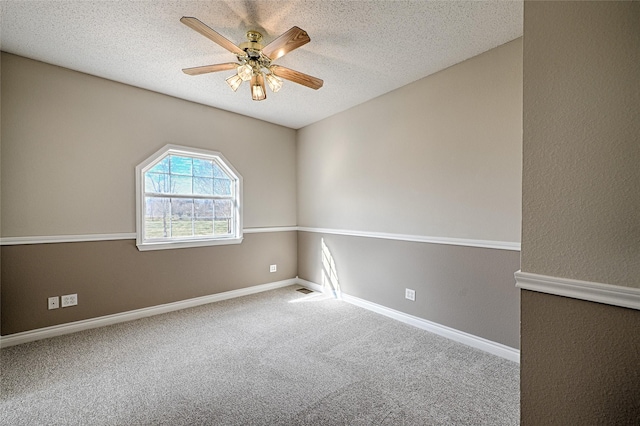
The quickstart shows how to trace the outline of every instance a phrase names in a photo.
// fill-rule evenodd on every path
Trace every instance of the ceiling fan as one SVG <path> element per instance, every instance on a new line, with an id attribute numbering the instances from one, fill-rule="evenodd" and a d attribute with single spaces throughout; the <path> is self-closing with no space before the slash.
<path id="1" fill-rule="evenodd" d="M 182 71 L 190 76 L 235 69 L 238 73 L 226 79 L 227 83 L 235 92 L 243 81 L 250 81 L 252 99 L 258 101 L 266 99 L 265 78 L 272 92 L 278 92 L 283 84 L 282 78 L 316 90 L 323 86 L 323 80 L 288 68 L 273 64 L 274 61 L 297 48 L 309 42 L 310 38 L 305 31 L 295 26 L 290 29 L 265 46 L 261 44 L 262 34 L 256 31 L 251 30 L 246 33 L 247 41 L 237 46 L 196 18 L 192 17 L 181 17 L 181 22 L 236 55 L 237 62 L 231 62 L 183 69 Z"/>

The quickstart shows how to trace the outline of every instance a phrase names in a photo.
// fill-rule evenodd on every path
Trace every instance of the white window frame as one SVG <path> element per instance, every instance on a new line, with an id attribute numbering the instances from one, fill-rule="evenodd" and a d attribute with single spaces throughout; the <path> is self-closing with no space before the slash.
<path id="1" fill-rule="evenodd" d="M 242 177 L 226 158 L 220 152 L 175 145 L 166 145 L 137 166 L 135 170 L 136 184 L 136 245 L 140 251 L 222 245 L 237 244 L 241 243 L 243 239 L 242 202 L 242 196 L 243 190 Z M 168 155 L 176 155 L 186 157 L 198 158 L 216 161 L 232 179 L 232 189 L 234 204 L 234 234 L 226 236 L 207 236 L 177 237 L 146 239 L 144 234 L 145 228 L 146 196 L 144 174 Z M 203 198 L 216 199 L 212 196 Z"/>

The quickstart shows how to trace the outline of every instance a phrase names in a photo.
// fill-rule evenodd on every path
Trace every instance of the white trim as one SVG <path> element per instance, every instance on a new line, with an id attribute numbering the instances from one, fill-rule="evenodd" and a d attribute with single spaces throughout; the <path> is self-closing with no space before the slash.
<path id="1" fill-rule="evenodd" d="M 106 241 L 113 240 L 117 240 L 136 239 L 136 233 L 113 233 L 111 234 L 95 234 L 73 235 L 34 236 L 18 237 L 6 237 L 0 238 L 0 245 L 14 245 L 37 244 L 55 243 L 76 242 Z"/>
<path id="2" fill-rule="evenodd" d="M 275 227 L 253 228 L 244 228 L 243 232 L 246 233 L 261 233 L 280 232 L 297 231 L 299 227 L 295 226 L 289 226 L 287 227 Z"/>
<path id="3" fill-rule="evenodd" d="M 302 279 L 298 277 L 296 277 L 298 284 L 309 289 L 317 292 L 324 293 L 325 289 L 322 285 Z"/>
<path id="4" fill-rule="evenodd" d="M 343 293 L 341 293 L 340 299 L 346 302 L 383 315 L 427 331 L 492 354 L 518 363 L 520 362 L 520 350 L 495 342 L 427 320 L 417 317 Z M 298 284 L 315 291 L 324 292 L 324 287 L 318 284 L 298 278 Z"/>
<path id="5" fill-rule="evenodd" d="M 362 237 L 385 239 L 415 242 L 475 247 L 497 249 L 503 250 L 520 251 L 521 244 L 516 242 L 482 240 L 441 237 L 389 233 L 334 229 L 307 227 L 298 227 L 298 231 L 339 235 Z"/>
<path id="6" fill-rule="evenodd" d="M 6 237 L 0 238 L 0 245 L 16 245 L 37 244 L 56 243 L 79 242 L 83 242 L 102 241 L 136 239 L 136 233 L 114 233 L 110 234 L 95 234 L 73 235 L 34 236 L 20 237 Z M 274 227 L 252 228 L 247 228 L 243 229 L 243 233 L 265 233 L 276 232 L 297 231 L 297 226 L 289 227 Z"/>
<path id="7" fill-rule="evenodd" d="M 216 294 L 169 303 L 141 309 L 58 325 L 4 336 L 0 336 L 0 348 L 6 347 L 86 330 L 134 320 L 183 309 L 266 291 L 297 284 L 297 279 L 289 279 L 281 281 L 274 282 Z"/>
<path id="8" fill-rule="evenodd" d="M 186 248 L 211 246 L 241 244 L 244 238 L 221 238 L 219 239 L 202 239 L 200 240 L 196 239 L 190 240 L 168 241 L 148 242 L 138 245 L 137 247 L 139 251 L 145 251 Z"/>
<path id="9" fill-rule="evenodd" d="M 244 228 L 242 233 L 264 233 L 298 231 L 350 236 L 374 238 L 404 241 L 439 244 L 509 250 L 514 251 L 520 251 L 520 243 L 499 241 L 478 240 L 399 234 L 320 228 L 289 226 Z M 44 244 L 49 243 L 82 242 L 115 240 L 136 239 L 136 233 L 115 233 L 109 234 L 64 235 L 44 236 L 12 237 L 0 238 L 0 245 Z"/>
<path id="10" fill-rule="evenodd" d="M 591 282 L 557 277 L 548 276 L 518 271 L 514 274 L 516 281 L 516 287 L 523 289 L 584 300 L 639 310 L 640 310 L 640 288 L 625 287 L 595 282 Z"/>
<path id="11" fill-rule="evenodd" d="M 403 241 L 452 245 L 497 249 L 516 251 L 520 251 L 520 243 L 498 241 L 478 240 L 399 234 L 320 228 L 289 226 L 244 228 L 242 233 L 263 233 L 296 231 L 362 237 L 385 239 Z M 0 245 L 44 244 L 50 243 L 82 242 L 136 239 L 137 233 L 114 233 L 112 234 L 57 235 L 49 236 L 8 237 L 0 238 Z"/>

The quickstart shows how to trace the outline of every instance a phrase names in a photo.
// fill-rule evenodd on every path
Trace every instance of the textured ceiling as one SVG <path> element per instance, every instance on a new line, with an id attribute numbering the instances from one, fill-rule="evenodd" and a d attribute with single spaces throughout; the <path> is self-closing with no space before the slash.
<path id="1" fill-rule="evenodd" d="M 0 48 L 4 51 L 278 124 L 297 129 L 369 100 L 514 39 L 522 35 L 523 6 L 521 1 L 223 1 L 25 1 L 1 0 Z M 264 34 L 263 45 L 295 25 L 307 31 L 312 42 L 279 59 L 275 63 L 324 79 L 324 87 L 317 91 L 286 81 L 282 90 L 274 95 L 268 89 L 268 99 L 260 102 L 251 101 L 247 82 L 234 94 L 224 81 L 233 71 L 193 76 L 182 74 L 182 68 L 234 61 L 234 55 L 179 22 L 181 16 L 194 16 L 236 44 L 245 41 L 245 31 L 255 28 Z"/>

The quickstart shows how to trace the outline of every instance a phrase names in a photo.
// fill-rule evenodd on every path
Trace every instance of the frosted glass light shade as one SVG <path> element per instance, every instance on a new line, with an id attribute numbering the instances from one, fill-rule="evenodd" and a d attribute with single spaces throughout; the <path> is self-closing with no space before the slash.
<path id="1" fill-rule="evenodd" d="M 267 82 L 271 90 L 275 93 L 279 91 L 282 87 L 283 83 L 283 80 L 279 77 L 278 77 L 273 74 L 267 74 L 266 77 Z"/>
<path id="2" fill-rule="evenodd" d="M 225 80 L 229 86 L 230 86 L 233 91 L 236 91 L 243 81 L 241 77 L 237 74 L 230 77 L 229 77 Z"/>
<path id="3" fill-rule="evenodd" d="M 254 74 L 251 80 L 251 92 L 253 100 L 258 101 L 266 99 L 266 90 L 262 73 Z"/>
<path id="4" fill-rule="evenodd" d="M 253 75 L 253 71 L 251 66 L 245 63 L 237 68 L 238 75 L 239 75 L 243 82 L 244 81 L 250 81 Z"/>

